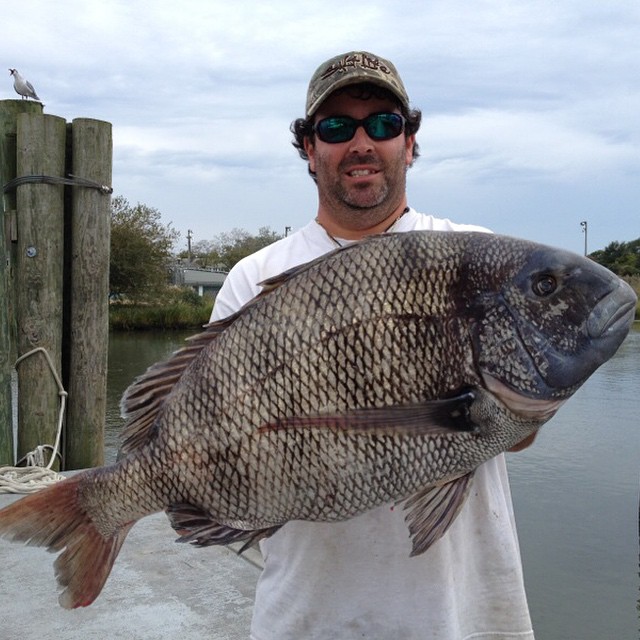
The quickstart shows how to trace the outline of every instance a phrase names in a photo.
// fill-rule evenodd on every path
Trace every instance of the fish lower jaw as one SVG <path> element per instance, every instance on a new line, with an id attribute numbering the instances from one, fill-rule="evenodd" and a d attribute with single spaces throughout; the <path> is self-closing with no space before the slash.
<path id="1" fill-rule="evenodd" d="M 523 395 L 512 389 L 489 374 L 483 373 L 482 378 L 487 390 L 496 397 L 512 412 L 522 418 L 539 421 L 541 424 L 551 419 L 566 400 L 546 400 L 531 398 Z"/>

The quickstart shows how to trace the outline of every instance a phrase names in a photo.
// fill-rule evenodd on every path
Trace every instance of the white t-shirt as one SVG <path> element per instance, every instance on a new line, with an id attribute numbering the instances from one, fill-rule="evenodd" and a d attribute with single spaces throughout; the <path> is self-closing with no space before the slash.
<path id="1" fill-rule="evenodd" d="M 422 555 L 410 558 L 411 544 L 402 506 L 386 505 L 344 522 L 330 523 L 290 522 L 261 544 L 265 567 L 258 581 L 251 631 L 251 640 L 528 640 L 534 638 L 525 594 L 521 563 L 504 454 L 484 463 L 476 472 L 470 494 L 457 519 L 444 536 Z M 337 245 L 314 220 L 295 233 L 243 259 L 231 271 L 217 297 L 211 320 L 229 316 L 260 291 L 259 282 L 335 249 Z M 410 210 L 393 225 L 391 231 L 428 230 L 489 231 L 478 226 L 460 225 Z"/>

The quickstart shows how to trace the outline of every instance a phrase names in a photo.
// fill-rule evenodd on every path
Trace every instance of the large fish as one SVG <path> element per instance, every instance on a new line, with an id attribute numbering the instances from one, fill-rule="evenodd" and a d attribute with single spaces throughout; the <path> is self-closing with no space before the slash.
<path id="1" fill-rule="evenodd" d="M 122 403 L 129 421 L 120 461 L 111 466 L 88 470 L 0 510 L 0 536 L 63 551 L 55 563 L 63 607 L 90 605 L 100 592 L 127 533 L 139 518 L 166 509 L 181 539 L 201 545 L 255 540 L 272 533 L 289 520 L 338 521 L 392 501 L 404 502 L 414 554 L 423 552 L 444 532 L 463 504 L 475 467 L 519 443 L 546 422 L 593 371 L 615 353 L 632 324 L 636 298 L 630 287 L 610 272 L 583 257 L 517 239 L 478 233 L 414 232 L 373 237 L 266 281 L 263 293 L 230 318 L 210 326 L 165 363 L 152 366 L 126 393 Z"/>

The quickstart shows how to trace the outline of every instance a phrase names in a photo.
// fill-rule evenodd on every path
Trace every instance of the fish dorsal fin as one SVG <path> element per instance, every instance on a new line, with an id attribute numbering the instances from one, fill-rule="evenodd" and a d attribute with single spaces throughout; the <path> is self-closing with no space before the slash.
<path id="1" fill-rule="evenodd" d="M 353 243 L 337 248 L 311 260 L 294 266 L 274 276 L 267 278 L 259 283 L 262 288 L 261 292 L 256 297 L 258 298 L 269 293 L 294 277 L 301 273 L 306 271 L 315 265 L 330 259 L 333 255 L 350 251 L 359 245 L 376 236 L 371 236 Z"/>
<path id="2" fill-rule="evenodd" d="M 260 282 L 258 286 L 263 287 L 257 297 L 261 297 L 276 289 L 289 280 L 298 274 L 307 270 L 316 260 L 301 264 L 286 270 L 274 276 L 268 278 Z"/>
<path id="3" fill-rule="evenodd" d="M 157 363 L 149 367 L 144 374 L 137 378 L 125 392 L 121 401 L 121 413 L 127 421 L 121 434 L 122 443 L 119 453 L 119 457 L 139 448 L 149 441 L 152 435 L 155 421 L 174 386 L 189 365 L 204 348 L 210 344 L 229 326 L 234 322 L 240 312 L 222 320 L 205 326 L 204 331 L 187 339 L 187 346 L 177 351 L 165 361 Z"/>
<path id="4" fill-rule="evenodd" d="M 426 489 L 418 493 L 404 501 L 404 509 L 408 511 L 406 518 L 412 542 L 412 557 L 423 553 L 438 540 L 443 536 L 458 515 L 469 493 L 473 477 L 472 472 L 447 483 Z"/>

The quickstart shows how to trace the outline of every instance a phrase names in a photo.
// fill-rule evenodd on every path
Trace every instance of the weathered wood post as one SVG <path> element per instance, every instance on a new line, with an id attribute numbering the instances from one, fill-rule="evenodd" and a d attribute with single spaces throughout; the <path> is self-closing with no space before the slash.
<path id="1" fill-rule="evenodd" d="M 108 283 L 110 236 L 110 193 L 112 149 L 111 124 L 91 119 L 75 119 L 70 126 L 61 118 L 42 114 L 41 103 L 11 100 L 0 102 L 0 184 L 7 189 L 0 206 L 0 464 L 14 465 L 13 448 L 11 374 L 17 358 L 39 346 L 45 349 L 57 374 L 62 372 L 68 396 L 65 441 L 66 469 L 92 466 L 103 463 L 108 341 Z M 42 444 L 54 444 L 60 415 L 60 390 L 43 354 L 38 353 L 18 363 L 18 459 Z"/>
<path id="2" fill-rule="evenodd" d="M 61 370 L 63 293 L 64 197 L 64 187 L 60 184 L 28 183 L 17 187 L 17 245 L 14 283 L 18 357 L 38 347 L 43 347 L 49 354 L 57 373 Z M 18 459 L 42 444 L 54 445 L 56 437 L 59 414 L 59 401 L 58 388 L 45 358 L 40 353 L 22 361 L 18 367 Z M 25 113 L 18 115 L 17 134 L 17 176 L 64 176 L 65 158 L 66 121 L 58 116 Z"/>
<path id="3" fill-rule="evenodd" d="M 101 464 L 104 460 L 104 426 L 106 410 L 108 331 L 109 258 L 110 244 L 110 196 L 95 189 L 73 188 L 70 220 L 71 242 L 70 322 L 70 352 L 67 389 L 69 393 L 65 453 L 66 469 L 84 468 Z M 112 165 L 112 136 L 110 123 L 91 119 L 79 118 L 72 121 L 72 174 L 105 185 L 111 185 Z"/>
<path id="4" fill-rule="evenodd" d="M 13 313 L 14 302 L 12 297 L 11 274 L 13 267 L 12 251 L 10 245 L 15 222 L 16 200 L 15 190 L 0 194 L 0 251 L 0 464 L 13 465 L 14 458 L 11 388 L 11 373 L 16 356 L 15 341 L 15 327 Z M 0 189 L 16 177 L 16 151 L 17 117 L 19 113 L 42 114 L 42 105 L 36 102 L 19 100 L 1 100 L 0 105 Z"/>

